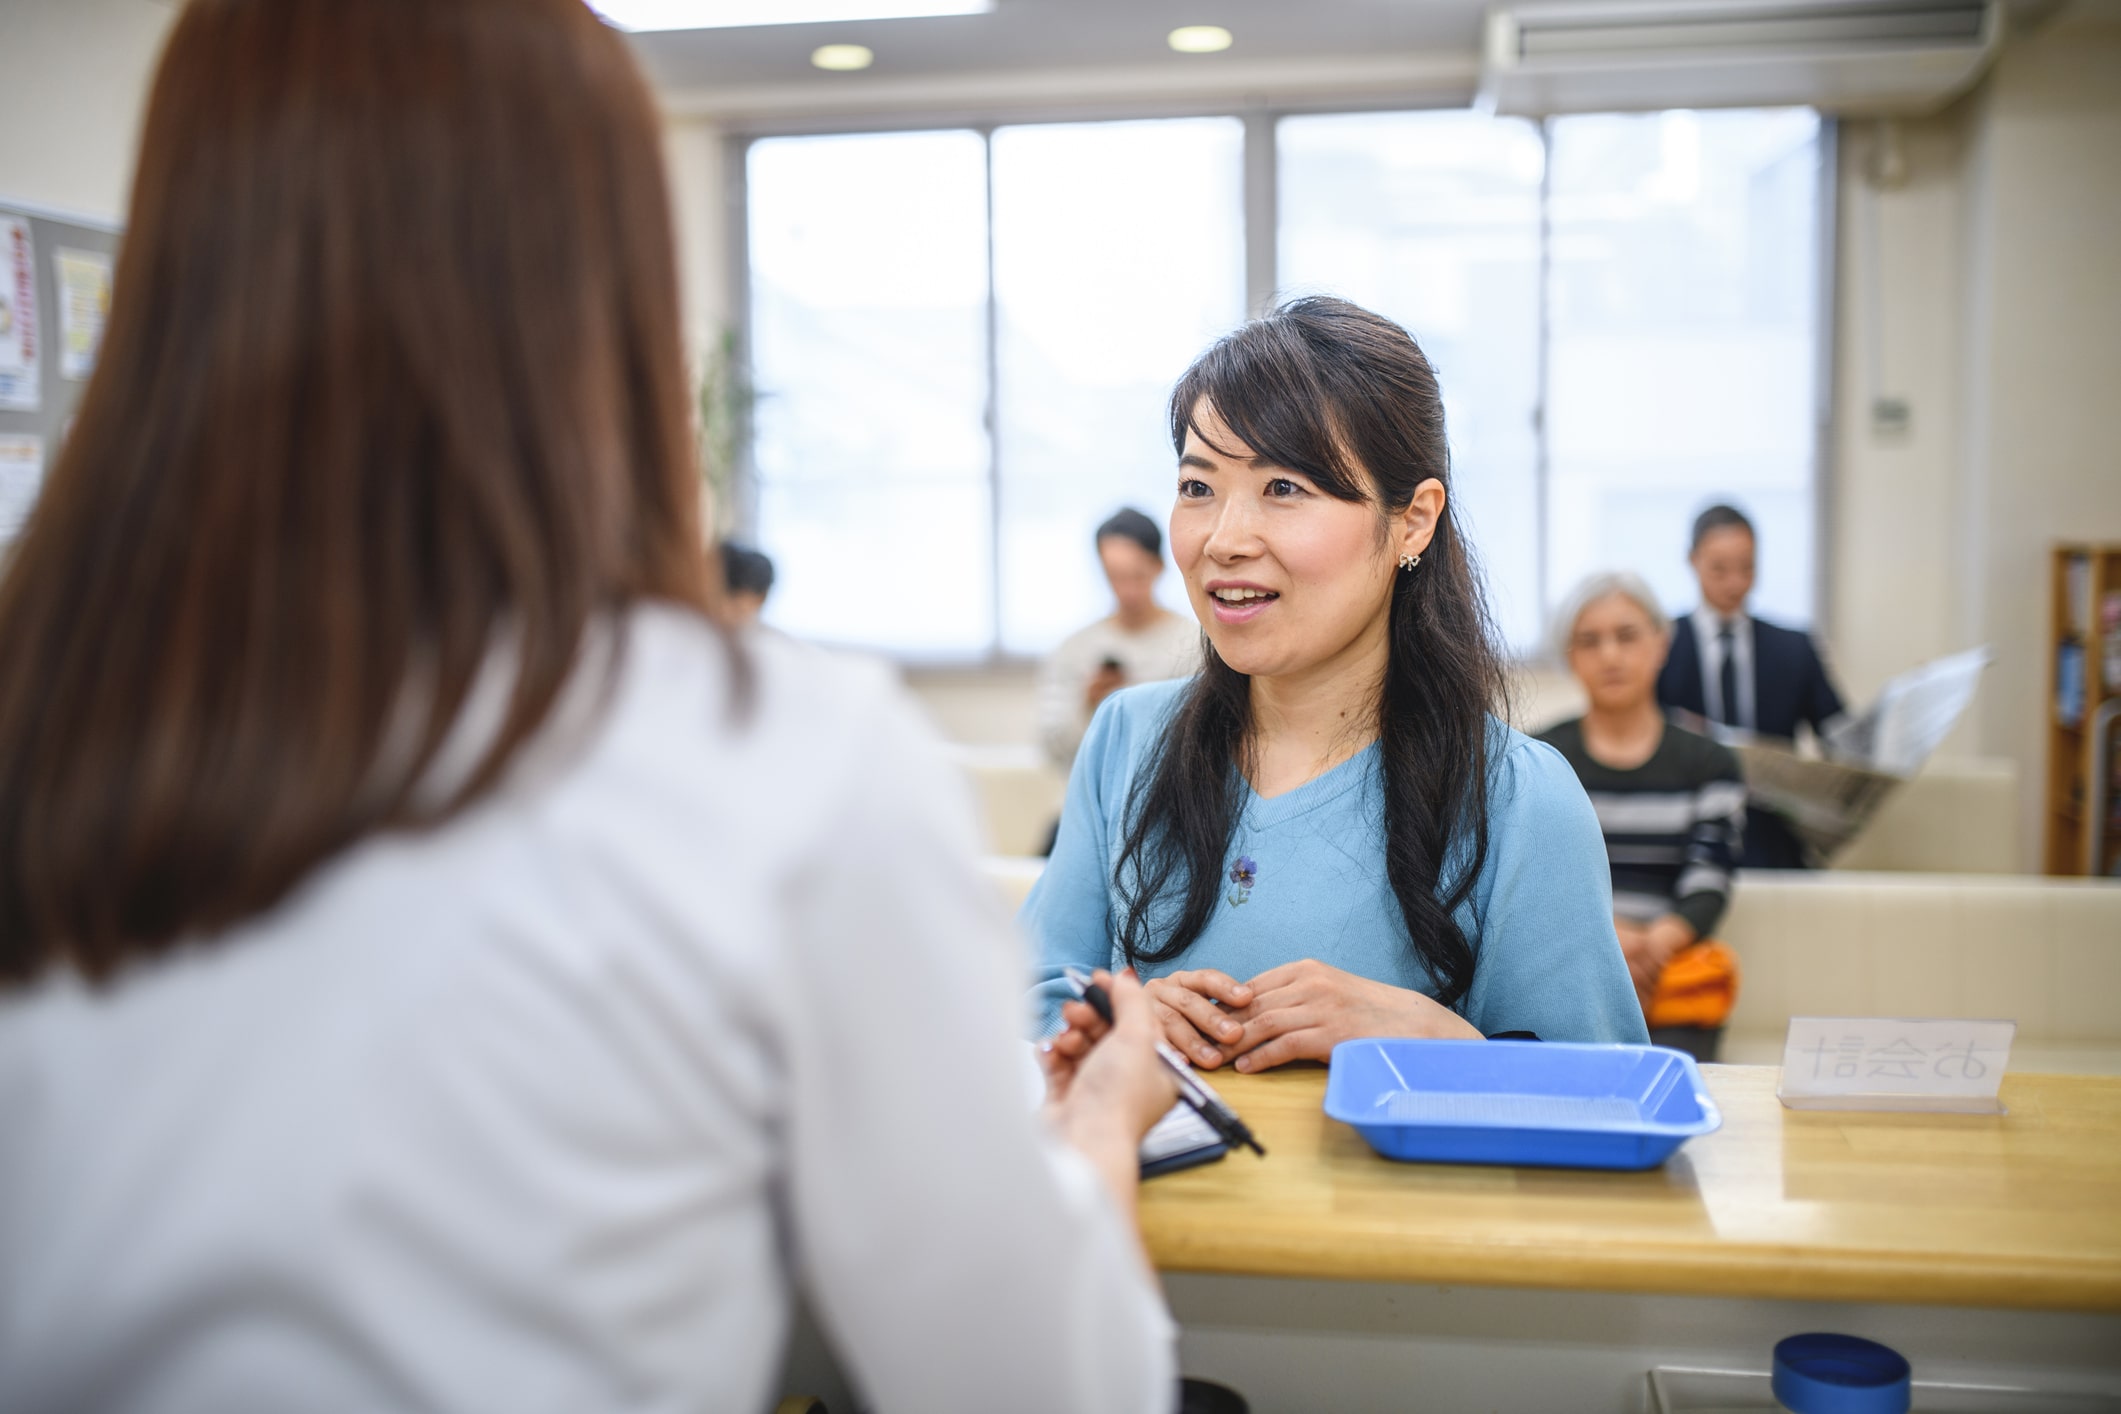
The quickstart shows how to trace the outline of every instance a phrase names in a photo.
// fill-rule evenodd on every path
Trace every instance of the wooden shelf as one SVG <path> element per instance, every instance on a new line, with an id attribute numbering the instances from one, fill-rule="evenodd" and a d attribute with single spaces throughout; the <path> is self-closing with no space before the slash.
<path id="1" fill-rule="evenodd" d="M 2048 676 L 2048 727 L 2047 796 L 2043 848 L 2045 871 L 2052 875 L 2084 875 L 2088 864 L 2103 871 L 2111 866 L 2118 840 L 2110 823 L 2102 859 L 2089 862 L 2092 820 L 2089 805 L 2095 798 L 2094 768 L 2100 744 L 2090 729 L 2102 704 L 2121 696 L 2121 685 L 2109 685 L 2104 674 L 2108 603 L 2121 606 L 2121 544 L 2060 543 L 2052 549 L 2051 566 L 2050 638 L 2042 669 Z M 2081 654 L 2082 704 L 2078 722 L 2065 725 L 2060 719 L 2060 665 L 2063 646 L 2072 645 Z"/>

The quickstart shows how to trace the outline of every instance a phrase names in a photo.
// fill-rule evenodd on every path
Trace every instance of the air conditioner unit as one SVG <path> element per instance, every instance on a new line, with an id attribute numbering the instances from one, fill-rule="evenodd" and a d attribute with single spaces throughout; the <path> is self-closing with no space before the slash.
<path id="1" fill-rule="evenodd" d="M 2000 43 L 2005 18 L 2000 0 L 1665 0 L 1587 0 L 1493 9 L 1486 19 L 1481 98 L 1495 112 L 1523 114 L 1706 107 L 1805 105 L 1844 115 L 1916 114 L 1936 109 L 1975 83 Z"/>

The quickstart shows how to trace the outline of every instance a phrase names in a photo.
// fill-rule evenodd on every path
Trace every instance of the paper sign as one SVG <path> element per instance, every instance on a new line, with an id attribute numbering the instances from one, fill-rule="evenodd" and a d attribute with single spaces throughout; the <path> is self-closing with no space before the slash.
<path id="1" fill-rule="evenodd" d="M 33 244 L 28 222 L 18 217 L 0 217 L 0 409 L 36 411 L 41 405 L 39 357 L 39 332 Z"/>
<path id="2" fill-rule="evenodd" d="M 113 260 L 109 255 L 63 248 L 54 251 L 54 269 L 59 309 L 61 377 L 73 380 L 85 379 L 93 368 L 101 343 L 111 300 Z"/>
<path id="3" fill-rule="evenodd" d="M 1997 1097 L 2016 1029 L 2013 1021 L 1795 1017 L 1789 1022 L 1778 1095 L 1784 1105 L 1796 1109 L 1945 1111 L 1972 1113 L 2002 1113 Z"/>
<path id="4" fill-rule="evenodd" d="M 0 433 L 0 547 L 16 537 L 27 519 L 41 489 L 44 472 L 44 451 L 41 437 Z"/>

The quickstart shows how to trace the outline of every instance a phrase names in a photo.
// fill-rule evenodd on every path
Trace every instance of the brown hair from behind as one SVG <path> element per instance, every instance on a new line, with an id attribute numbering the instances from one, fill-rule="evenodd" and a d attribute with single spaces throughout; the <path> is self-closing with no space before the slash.
<path id="1" fill-rule="evenodd" d="M 321 863 L 372 831 L 436 824 L 487 792 L 547 718 L 597 617 L 646 598 L 711 610 L 717 597 L 700 537 L 670 222 L 654 107 L 623 43 L 574 0 L 189 0 L 175 25 L 151 92 L 108 334 L 78 418 L 0 585 L 0 981 L 21 982 L 62 961 L 93 977 L 269 909 Z M 513 655 L 513 694 L 477 765 L 441 800 L 418 793 L 490 652 L 504 639 Z"/>

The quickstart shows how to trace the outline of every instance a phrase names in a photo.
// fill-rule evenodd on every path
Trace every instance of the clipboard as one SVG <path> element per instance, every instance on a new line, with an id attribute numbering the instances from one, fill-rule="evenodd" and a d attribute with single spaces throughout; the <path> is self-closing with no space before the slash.
<path id="1" fill-rule="evenodd" d="M 1145 1179 L 1218 1161 L 1229 1152 L 1229 1145 L 1199 1114 L 1182 1102 L 1173 1106 L 1144 1137 L 1139 1152 L 1140 1176 Z"/>

